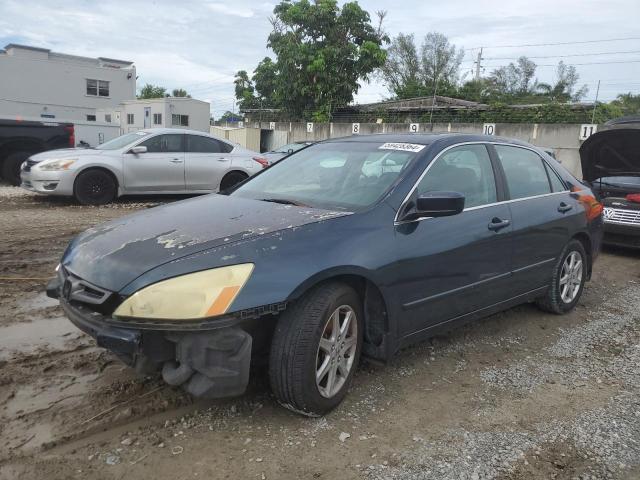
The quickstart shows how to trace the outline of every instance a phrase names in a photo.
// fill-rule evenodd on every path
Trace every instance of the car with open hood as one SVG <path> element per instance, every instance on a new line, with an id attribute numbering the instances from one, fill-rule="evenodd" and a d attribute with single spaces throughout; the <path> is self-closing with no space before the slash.
<path id="1" fill-rule="evenodd" d="M 580 151 L 583 179 L 590 184 L 604 206 L 604 243 L 640 249 L 640 117 L 635 127 L 628 120 L 622 123 L 612 123 L 613 128 L 595 133 L 582 144 Z"/>
<path id="2" fill-rule="evenodd" d="M 251 363 L 267 361 L 271 388 L 283 406 L 308 415 L 322 415 L 339 404 L 347 392 L 361 355 L 384 362 L 401 348 L 459 324 L 493 314 L 524 302 L 536 302 L 542 309 L 560 314 L 575 308 L 599 251 L 602 230 L 601 207 L 589 189 L 542 151 L 524 142 L 487 136 L 446 134 L 356 136 L 320 142 L 293 154 L 222 195 L 213 194 L 153 208 L 88 229 L 71 241 L 47 290 L 50 297 L 58 298 L 69 320 L 138 371 L 160 371 L 164 380 L 197 396 L 216 397 L 241 394 L 247 386 Z"/>

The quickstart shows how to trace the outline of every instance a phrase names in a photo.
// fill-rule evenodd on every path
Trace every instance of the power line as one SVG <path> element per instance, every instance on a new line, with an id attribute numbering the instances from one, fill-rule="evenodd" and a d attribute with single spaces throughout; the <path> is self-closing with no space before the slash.
<path id="1" fill-rule="evenodd" d="M 549 46 L 564 45 L 587 44 L 619 41 L 636 40 L 640 40 L 640 37 L 626 37 L 622 38 L 617 38 L 594 40 L 576 41 L 533 44 L 507 45 L 502 45 L 492 46 L 489 48 L 508 48 L 531 47 Z M 487 46 L 480 46 L 464 49 L 467 50 L 474 50 L 481 49 Z"/>
<path id="2" fill-rule="evenodd" d="M 556 55 L 540 56 L 526 56 L 527 58 L 532 59 L 562 58 L 574 57 L 595 56 L 607 55 L 628 54 L 633 54 L 640 53 L 640 50 L 634 50 L 630 51 L 626 51 L 604 52 L 588 53 L 574 54 Z M 487 57 L 486 60 L 516 60 L 519 58 L 509 57 Z"/>

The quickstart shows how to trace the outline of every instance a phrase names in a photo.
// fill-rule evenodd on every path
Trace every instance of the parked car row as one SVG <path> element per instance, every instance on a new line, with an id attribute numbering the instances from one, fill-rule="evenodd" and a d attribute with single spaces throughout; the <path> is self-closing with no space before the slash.
<path id="1" fill-rule="evenodd" d="M 89 229 L 71 241 L 46 292 L 59 301 L 69 319 L 137 371 L 159 372 L 168 384 L 182 387 L 195 396 L 218 397 L 242 394 L 247 386 L 251 364 L 268 357 L 268 374 L 273 392 L 283 406 L 306 415 L 322 415 L 338 405 L 346 395 L 362 355 L 384 362 L 400 349 L 449 328 L 529 301 L 556 315 L 571 311 L 577 305 L 601 247 L 603 211 L 592 190 L 541 150 L 522 142 L 490 136 L 439 134 L 357 136 L 324 141 L 299 150 L 266 169 L 241 151 L 218 152 L 233 168 L 253 166 L 259 173 L 220 195 L 207 195 L 153 208 Z M 80 157 L 70 152 L 31 166 L 23 175 L 33 188 L 42 166 L 56 164 L 51 180 L 73 193 L 71 178 L 81 178 L 85 161 L 99 168 L 119 168 L 116 188 L 110 183 L 110 196 L 122 193 L 133 181 L 136 191 L 159 191 L 159 186 L 145 183 L 145 167 L 157 154 L 171 176 L 174 165 L 202 192 L 206 184 L 216 186 L 226 177 L 203 166 L 197 173 L 187 171 L 191 144 L 212 139 L 189 132 L 140 132 Z M 91 189 L 79 193 L 84 200 L 93 198 Z M 177 192 L 179 180 L 166 182 Z M 137 166 L 127 171 L 128 161 Z"/>

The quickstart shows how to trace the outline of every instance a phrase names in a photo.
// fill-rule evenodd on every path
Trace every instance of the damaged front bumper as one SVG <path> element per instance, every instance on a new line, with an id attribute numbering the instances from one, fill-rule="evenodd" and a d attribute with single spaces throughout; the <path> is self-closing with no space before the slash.
<path id="1" fill-rule="evenodd" d="M 131 328 L 110 325 L 106 316 L 65 298 L 64 282 L 60 282 L 60 276 L 51 281 L 47 287 L 47 295 L 58 299 L 67 317 L 81 330 L 96 339 L 97 345 L 114 353 L 120 360 L 142 372 L 161 371 L 163 379 L 170 385 L 181 386 L 193 396 L 206 398 L 216 398 L 240 395 L 245 391 L 248 384 L 252 350 L 252 336 L 240 327 L 239 323 L 208 330 L 190 331 Z"/>

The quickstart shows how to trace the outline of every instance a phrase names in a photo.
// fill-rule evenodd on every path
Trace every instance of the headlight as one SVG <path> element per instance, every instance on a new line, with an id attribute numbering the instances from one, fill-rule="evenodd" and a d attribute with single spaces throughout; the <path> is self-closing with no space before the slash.
<path id="1" fill-rule="evenodd" d="M 254 267 L 253 263 L 247 263 L 192 273 L 162 281 L 144 288 L 135 293 L 124 301 L 114 312 L 114 317 L 129 317 L 153 319 L 180 320 L 202 319 L 226 313 L 240 291 L 250 276 Z"/>
<path id="2" fill-rule="evenodd" d="M 78 160 L 70 158 L 68 159 L 61 159 L 41 162 L 36 166 L 40 170 L 47 171 L 51 171 L 66 170 Z"/>

